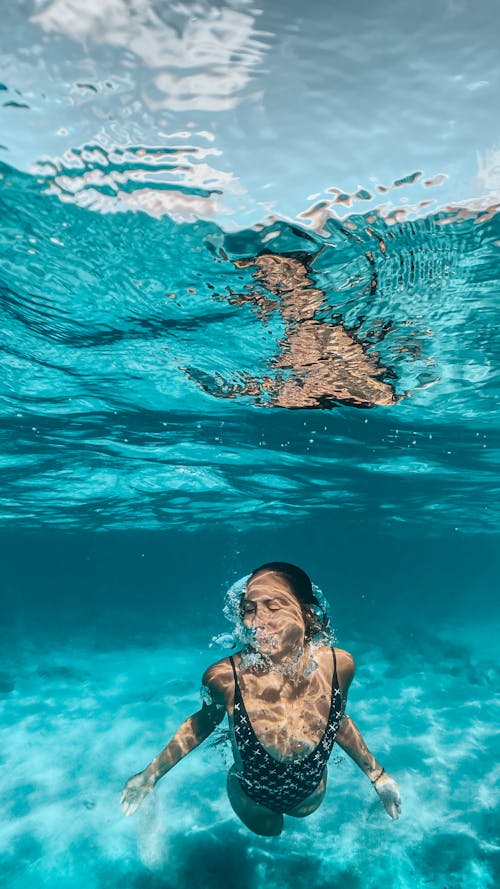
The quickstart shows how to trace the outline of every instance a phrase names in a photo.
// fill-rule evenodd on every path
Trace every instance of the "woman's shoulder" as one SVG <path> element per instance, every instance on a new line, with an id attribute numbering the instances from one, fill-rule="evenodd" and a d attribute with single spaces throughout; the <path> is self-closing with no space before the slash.
<path id="1" fill-rule="evenodd" d="M 327 657 L 329 652 L 331 658 L 331 652 L 334 652 L 337 662 L 341 661 L 346 663 L 350 662 L 354 665 L 354 659 L 352 654 L 346 650 L 340 648 L 336 646 L 323 645 L 319 650 Z"/>
<path id="2" fill-rule="evenodd" d="M 325 645 L 321 650 L 324 659 L 326 660 L 331 657 L 331 652 L 334 652 L 338 675 L 343 680 L 343 684 L 350 683 L 355 673 L 355 662 L 351 653 L 343 649 L 337 647 Z"/>
<path id="3" fill-rule="evenodd" d="M 351 669 L 353 673 L 355 669 L 355 662 L 352 654 L 346 650 L 335 647 L 334 650 L 338 666 L 342 665 L 346 670 Z"/>
<path id="4" fill-rule="evenodd" d="M 355 662 L 351 653 L 343 649 L 335 648 L 334 650 L 336 658 L 337 668 L 337 672 L 343 696 L 346 696 L 355 673 Z"/>
<path id="5" fill-rule="evenodd" d="M 202 684 L 208 688 L 214 688 L 224 689 L 229 683 L 233 681 L 233 669 L 230 657 L 226 657 L 207 667 L 202 678 Z"/>

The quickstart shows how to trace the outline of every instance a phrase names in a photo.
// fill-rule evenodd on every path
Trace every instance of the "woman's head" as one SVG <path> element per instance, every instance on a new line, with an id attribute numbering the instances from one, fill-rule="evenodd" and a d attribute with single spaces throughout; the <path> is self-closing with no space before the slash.
<path id="1" fill-rule="evenodd" d="M 329 620 L 325 610 L 318 600 L 309 577 L 302 569 L 290 563 L 282 562 L 269 562 L 255 569 L 249 577 L 240 600 L 240 615 L 246 627 L 253 629 L 261 648 L 268 645 L 271 639 L 275 648 L 292 647 L 318 636 L 328 637 Z"/>

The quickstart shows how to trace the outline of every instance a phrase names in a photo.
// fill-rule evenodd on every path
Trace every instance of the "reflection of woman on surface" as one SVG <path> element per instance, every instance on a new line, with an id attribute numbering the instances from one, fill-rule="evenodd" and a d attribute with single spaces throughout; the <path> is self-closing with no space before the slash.
<path id="1" fill-rule="evenodd" d="M 351 655 L 320 641 L 327 640 L 328 619 L 315 596 L 308 576 L 300 569 L 287 563 L 270 563 L 254 571 L 248 580 L 238 604 L 241 618 L 251 640 L 243 650 L 210 666 L 204 674 L 203 683 L 208 693 L 202 708 L 183 723 L 167 746 L 144 771 L 129 779 L 122 794 L 123 814 L 131 815 L 163 775 L 211 734 L 227 712 L 235 762 L 228 775 L 227 792 L 234 811 L 249 829 L 260 835 L 279 835 L 283 828 L 283 814 L 302 818 L 316 810 L 324 798 L 327 778 L 326 764 L 335 740 L 369 778 L 389 815 L 396 820 L 400 813 L 400 798 L 397 784 L 368 750 L 355 724 L 344 713 L 348 690 L 354 674 L 354 664 Z"/>
<path id="2" fill-rule="evenodd" d="M 333 323 L 321 319 L 320 311 L 325 308 L 325 293 L 315 286 L 310 267 L 317 255 L 272 253 L 264 251 L 255 258 L 236 261 L 237 268 L 254 267 L 252 277 L 260 287 L 231 296 L 228 302 L 238 305 L 246 303 L 256 306 L 260 317 L 265 317 L 277 310 L 285 323 L 285 334 L 280 343 L 280 351 L 271 364 L 272 373 L 259 379 L 247 375 L 243 384 L 217 383 L 189 368 L 188 373 L 204 390 L 218 397 L 234 398 L 239 395 L 253 395 L 260 404 L 291 409 L 306 408 L 327 408 L 339 403 L 363 408 L 394 404 L 398 399 L 391 384 L 383 380 L 388 370 L 379 364 L 378 359 L 339 322 Z M 371 272 L 370 293 L 376 292 L 377 280 L 373 256 L 370 251 L 365 254 Z"/>

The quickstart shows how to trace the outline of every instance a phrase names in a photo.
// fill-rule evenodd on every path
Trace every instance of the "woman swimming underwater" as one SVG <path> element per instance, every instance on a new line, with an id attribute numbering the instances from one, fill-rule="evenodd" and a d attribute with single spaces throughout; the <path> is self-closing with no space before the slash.
<path id="1" fill-rule="evenodd" d="M 201 709 L 184 722 L 164 749 L 143 771 L 129 779 L 122 793 L 122 809 L 125 815 L 132 815 L 160 778 L 211 734 L 227 713 L 234 758 L 227 780 L 227 791 L 232 808 L 244 824 L 255 833 L 267 836 L 279 835 L 284 827 L 284 815 L 304 817 L 316 810 L 326 794 L 327 762 L 335 742 L 345 751 L 369 778 L 390 817 L 397 819 L 402 809 L 398 786 L 368 749 L 357 727 L 345 713 L 348 690 L 354 674 L 354 662 L 350 653 L 331 646 L 328 634 L 329 622 L 306 573 L 290 563 L 273 562 L 263 565 L 252 573 L 233 599 L 236 620 L 243 624 L 248 642 L 239 653 L 221 660 L 207 669 L 202 680 L 206 695 Z"/>

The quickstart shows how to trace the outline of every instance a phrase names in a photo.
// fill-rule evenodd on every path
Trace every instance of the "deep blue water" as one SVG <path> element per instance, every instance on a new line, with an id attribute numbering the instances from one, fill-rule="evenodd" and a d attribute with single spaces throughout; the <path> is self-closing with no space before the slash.
<path id="1" fill-rule="evenodd" d="M 172 889 L 254 889 L 258 887 L 488 889 L 500 884 L 498 680 L 499 380 L 500 203 L 496 5 L 380 3 L 377 8 L 312 0 L 307 16 L 299 3 L 195 2 L 176 4 L 107 0 L 101 4 L 24 1 L 2 12 L 0 110 L 0 562 L 0 722 L 3 816 L 0 827 L 0 879 L 8 889 Z M 279 839 L 255 837 L 237 822 L 225 795 L 228 750 L 208 740 L 164 778 L 153 799 L 130 820 L 119 813 L 120 787 L 158 752 L 184 718 L 198 708 L 201 674 L 221 653 L 211 638 L 229 629 L 221 612 L 227 587 L 260 563 L 276 559 L 296 562 L 309 572 L 329 600 L 338 644 L 352 652 L 358 665 L 347 708 L 373 751 L 400 783 L 404 809 L 400 821 L 390 822 L 367 781 L 345 755 L 332 757 L 326 801 L 309 819 L 290 821 Z"/>

